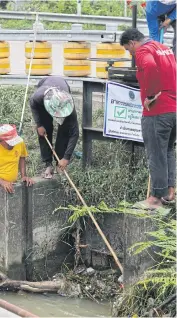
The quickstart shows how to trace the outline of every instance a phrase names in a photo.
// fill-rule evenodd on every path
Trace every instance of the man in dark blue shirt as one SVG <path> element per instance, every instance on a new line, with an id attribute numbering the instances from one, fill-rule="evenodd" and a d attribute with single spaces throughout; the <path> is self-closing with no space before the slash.
<path id="1" fill-rule="evenodd" d="M 150 38 L 154 40 L 159 42 L 160 40 L 160 28 L 162 27 L 166 28 L 171 25 L 172 26 L 174 30 L 173 51 L 176 56 L 176 5 L 176 1 L 170 0 L 172 1 L 166 0 L 160 0 L 156 1 L 148 0 L 146 2 L 146 15 L 150 36 Z M 164 17 L 164 22 L 160 23 L 163 19 Z"/>
<path id="2" fill-rule="evenodd" d="M 46 166 L 44 174 L 43 173 L 44 178 L 52 178 L 54 170 L 52 164 L 53 159 L 52 152 L 46 141 L 44 137 L 47 134 L 49 140 L 52 145 L 53 129 L 53 120 L 58 124 L 58 128 L 56 141 L 55 146 L 55 150 L 60 160 L 59 168 L 62 170 L 66 168 L 69 163 L 71 157 L 77 142 L 79 135 L 79 130 L 76 111 L 75 109 L 70 90 L 70 88 L 65 80 L 60 76 L 49 76 L 44 78 L 39 82 L 36 90 L 30 99 L 30 105 L 33 117 L 37 127 L 38 136 L 42 159 Z M 69 111 L 67 115 L 65 112 L 68 108 L 69 105 Z"/>

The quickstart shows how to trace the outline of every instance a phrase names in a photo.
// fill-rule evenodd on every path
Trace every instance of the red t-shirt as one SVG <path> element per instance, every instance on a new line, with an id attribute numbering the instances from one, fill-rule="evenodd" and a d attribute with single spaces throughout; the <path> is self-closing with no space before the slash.
<path id="1" fill-rule="evenodd" d="M 144 106 L 144 101 L 147 96 L 153 96 L 160 92 L 162 93 L 153 104 L 149 111 L 144 108 L 143 113 L 144 116 L 153 116 L 161 114 L 166 113 L 176 112 L 176 63 L 174 55 L 171 49 L 164 45 L 158 42 L 149 40 L 143 44 L 137 49 L 135 58 L 136 58 L 137 71 L 136 75 L 140 86 L 142 103 Z"/>

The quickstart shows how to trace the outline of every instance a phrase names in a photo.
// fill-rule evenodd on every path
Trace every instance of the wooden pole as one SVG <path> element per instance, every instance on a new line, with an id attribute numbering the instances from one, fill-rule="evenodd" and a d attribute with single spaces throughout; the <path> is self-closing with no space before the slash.
<path id="1" fill-rule="evenodd" d="M 150 195 L 151 181 L 150 175 L 149 174 L 148 182 L 147 195 L 147 199 L 148 199 Z"/>
<path id="2" fill-rule="evenodd" d="M 71 179 L 65 169 L 64 172 L 64 173 L 68 180 L 71 186 L 72 186 L 76 193 L 83 205 L 84 206 L 85 206 L 87 210 L 89 215 L 103 240 L 111 253 L 115 261 L 121 272 L 122 274 L 123 272 L 123 267 L 120 262 L 116 254 L 111 246 L 108 241 L 101 229 L 93 215 L 90 210 L 85 201 L 81 195 L 79 191 Z M 54 149 L 48 139 L 46 135 L 45 134 L 45 138 L 54 155 L 58 162 L 59 163 L 60 161 Z"/>
<path id="3" fill-rule="evenodd" d="M 0 308 L 2 308 L 8 311 L 9 315 L 5 317 L 10 317 L 10 312 L 15 314 L 19 316 L 20 317 L 24 317 L 39 318 L 39 317 L 21 308 L 17 306 L 7 302 L 7 301 L 0 299 Z"/>

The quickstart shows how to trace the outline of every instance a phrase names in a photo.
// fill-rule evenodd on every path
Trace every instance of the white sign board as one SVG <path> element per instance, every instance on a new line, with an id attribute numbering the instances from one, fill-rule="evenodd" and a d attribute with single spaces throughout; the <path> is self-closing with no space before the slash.
<path id="1" fill-rule="evenodd" d="M 106 88 L 105 108 L 104 121 L 104 131 L 103 136 L 121 139 L 125 139 L 134 141 L 143 142 L 141 126 L 142 109 L 143 109 L 141 101 L 140 93 L 139 89 L 134 88 L 121 84 L 113 82 L 108 82 Z"/>

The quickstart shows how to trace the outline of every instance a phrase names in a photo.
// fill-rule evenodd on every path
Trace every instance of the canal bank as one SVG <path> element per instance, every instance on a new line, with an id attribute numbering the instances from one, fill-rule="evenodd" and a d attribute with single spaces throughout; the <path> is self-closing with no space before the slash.
<path id="1" fill-rule="evenodd" d="M 31 188 L 27 188 L 23 185 L 19 184 L 15 184 L 15 194 L 7 194 L 0 188 L 0 204 L 1 208 L 0 221 L 0 230 L 2 237 L 0 244 L 0 267 L 3 272 L 7 273 L 7 276 L 12 279 L 35 281 L 47 280 L 64 268 L 73 268 L 75 260 L 76 246 L 76 236 L 77 228 L 76 224 L 68 223 L 68 219 L 71 214 L 68 210 L 62 209 L 55 211 L 60 207 L 66 207 L 70 204 L 74 205 L 78 204 L 77 198 L 72 196 L 70 187 L 63 184 L 60 177 L 50 180 L 46 180 L 39 178 L 35 178 L 35 185 Z M 97 220 L 100 226 L 119 258 L 124 268 L 124 282 L 128 284 L 134 281 L 147 268 L 151 266 L 154 262 L 152 258 L 146 253 L 139 255 L 133 255 L 127 250 L 135 243 L 145 240 L 145 232 L 150 231 L 153 227 L 151 219 L 145 218 L 139 218 L 121 213 L 98 213 Z M 81 258 L 86 266 L 96 269 L 103 270 L 110 268 L 116 268 L 112 257 L 104 244 L 91 220 L 87 216 L 84 223 L 81 222 L 80 245 Z"/>

